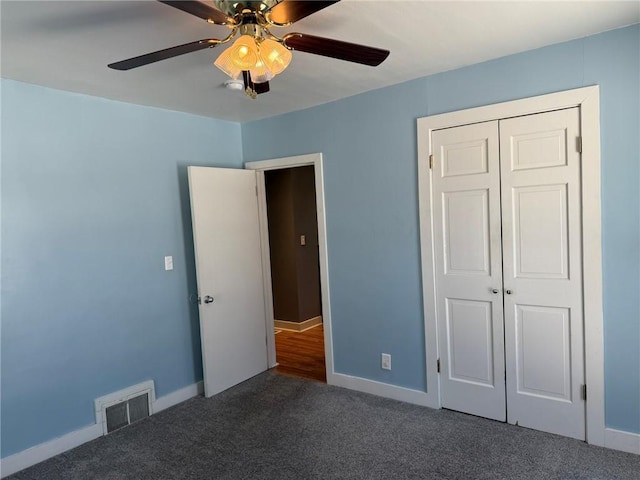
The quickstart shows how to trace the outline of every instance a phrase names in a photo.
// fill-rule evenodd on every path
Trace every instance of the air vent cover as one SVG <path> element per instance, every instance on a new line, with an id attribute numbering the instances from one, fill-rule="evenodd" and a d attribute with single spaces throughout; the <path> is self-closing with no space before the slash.
<path id="1" fill-rule="evenodd" d="M 110 407 L 106 407 L 105 411 L 107 426 L 107 432 L 109 433 L 113 431 L 123 427 L 129 424 L 127 402 L 124 402 L 117 404 Z"/>
<path id="2" fill-rule="evenodd" d="M 149 406 L 148 393 L 144 394 L 105 408 L 105 412 L 107 428 L 107 434 L 113 431 L 128 425 L 149 416 Z"/>
<path id="3" fill-rule="evenodd" d="M 144 394 L 133 398 L 128 401 L 129 413 L 129 417 L 130 423 L 133 423 L 144 418 L 149 416 L 149 405 L 148 394 Z"/>
<path id="4" fill-rule="evenodd" d="M 103 434 L 107 434 L 147 417 L 153 413 L 153 403 L 155 400 L 153 381 L 149 381 L 99 398 L 95 400 L 96 422 L 103 425 Z"/>

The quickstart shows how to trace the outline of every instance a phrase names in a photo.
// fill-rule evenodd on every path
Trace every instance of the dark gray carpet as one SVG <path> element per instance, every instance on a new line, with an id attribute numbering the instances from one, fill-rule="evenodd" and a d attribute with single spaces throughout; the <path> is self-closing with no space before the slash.
<path id="1" fill-rule="evenodd" d="M 582 442 L 449 411 L 424 408 L 321 384 L 268 373 L 264 373 L 211 399 L 195 398 L 14 475 L 11 479 L 290 479 L 562 479 L 640 479 L 640 456 L 633 455 L 588 445 Z"/>

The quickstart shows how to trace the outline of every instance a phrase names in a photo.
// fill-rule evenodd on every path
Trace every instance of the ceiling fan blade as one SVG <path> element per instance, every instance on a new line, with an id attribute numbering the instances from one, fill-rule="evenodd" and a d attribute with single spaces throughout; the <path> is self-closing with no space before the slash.
<path id="1" fill-rule="evenodd" d="M 301 51 L 371 66 L 376 66 L 383 62 L 388 56 L 390 52 L 382 49 L 350 43 L 332 39 L 298 33 L 291 33 L 286 35 L 283 39 L 285 46 L 297 51 Z"/>
<path id="2" fill-rule="evenodd" d="M 172 1 L 158 0 L 160 2 L 178 9 L 203 19 L 209 22 L 221 25 L 234 24 L 235 21 L 216 8 L 199 1 Z"/>
<path id="3" fill-rule="evenodd" d="M 181 55 L 208 48 L 214 48 L 220 41 L 216 39 L 205 39 L 157 51 L 110 64 L 107 67 L 117 70 L 127 70 L 149 64 Z"/>
<path id="4" fill-rule="evenodd" d="M 340 0 L 326 1 L 311 1 L 289 0 L 284 0 L 280 3 L 279 3 L 267 11 L 266 15 L 269 20 L 277 24 L 289 24 L 300 20 L 318 11 L 338 2 Z"/>

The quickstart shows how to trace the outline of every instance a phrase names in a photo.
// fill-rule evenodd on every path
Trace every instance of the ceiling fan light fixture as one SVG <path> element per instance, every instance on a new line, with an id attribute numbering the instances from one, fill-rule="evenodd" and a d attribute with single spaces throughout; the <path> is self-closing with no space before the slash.
<path id="1" fill-rule="evenodd" d="M 255 38 L 250 35 L 241 35 L 233 44 L 219 55 L 213 64 L 233 79 L 239 79 L 243 71 L 249 71 L 252 82 L 257 83 L 269 82 L 274 76 L 285 70 L 292 60 L 292 52 L 276 41 L 269 39 Z"/>
<path id="2" fill-rule="evenodd" d="M 231 31 L 224 39 L 208 38 L 152 52 L 109 64 L 108 67 L 117 70 L 128 70 L 189 53 L 226 44 L 240 34 L 233 44 L 222 52 L 213 64 L 233 80 L 242 79 L 242 84 L 252 96 L 269 91 L 269 81 L 286 69 L 291 62 L 294 50 L 376 67 L 387 58 L 390 51 L 302 33 L 288 33 L 281 38 L 269 32 L 271 27 L 286 27 L 339 1 L 247 0 L 216 0 L 205 2 L 200 0 L 184 1 L 160 1 L 160 2 L 214 24 L 228 27 Z"/>

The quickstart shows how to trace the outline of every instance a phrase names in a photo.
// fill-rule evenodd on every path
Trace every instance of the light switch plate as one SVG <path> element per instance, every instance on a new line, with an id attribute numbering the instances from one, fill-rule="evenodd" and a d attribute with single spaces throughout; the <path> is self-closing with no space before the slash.
<path id="1" fill-rule="evenodd" d="M 306 244 L 306 236 L 304 235 L 300 235 L 300 245 L 305 246 Z"/>
<path id="2" fill-rule="evenodd" d="M 165 256 L 164 259 L 165 266 L 165 270 L 173 270 L 173 260 L 172 256 Z"/>

